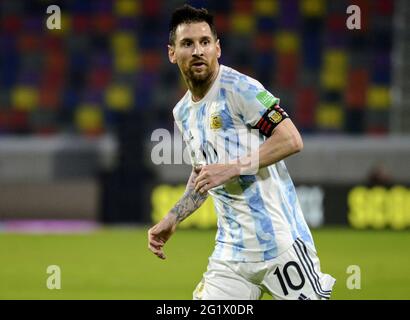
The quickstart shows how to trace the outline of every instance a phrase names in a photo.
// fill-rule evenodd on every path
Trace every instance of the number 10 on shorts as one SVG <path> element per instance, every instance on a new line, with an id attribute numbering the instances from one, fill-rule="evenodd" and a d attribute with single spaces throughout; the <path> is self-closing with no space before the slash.
<path id="1" fill-rule="evenodd" d="M 299 290 L 303 287 L 305 283 L 305 279 L 301 270 L 298 264 L 294 261 L 288 261 L 283 267 L 281 271 L 279 267 L 275 268 L 274 274 L 278 279 L 283 292 L 286 297 L 289 294 L 288 289 L 289 288 L 293 290 Z M 299 281 L 297 281 L 297 277 L 293 277 L 293 280 L 289 275 L 289 268 L 294 268 L 299 278 Z"/>

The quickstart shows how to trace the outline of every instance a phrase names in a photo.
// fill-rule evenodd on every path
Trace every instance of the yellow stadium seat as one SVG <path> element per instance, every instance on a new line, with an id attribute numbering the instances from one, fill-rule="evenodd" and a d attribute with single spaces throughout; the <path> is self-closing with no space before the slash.
<path id="1" fill-rule="evenodd" d="M 140 11 L 140 1 L 132 0 L 116 0 L 115 2 L 114 0 L 115 6 L 115 11 L 116 15 L 121 16 L 137 16 Z"/>
<path id="2" fill-rule="evenodd" d="M 250 34 L 254 32 L 255 28 L 255 20 L 253 16 L 252 15 L 234 14 L 231 19 L 232 31 L 237 33 L 244 34 Z"/>
<path id="3" fill-rule="evenodd" d="M 324 52 L 323 62 L 323 66 L 321 72 L 321 83 L 324 88 L 334 90 L 342 90 L 346 87 L 347 83 L 348 60 L 346 52 L 339 50 L 328 50 Z"/>
<path id="4" fill-rule="evenodd" d="M 36 108 L 38 104 L 39 94 L 38 95 L 38 90 L 32 87 L 26 86 L 19 86 L 14 89 L 11 94 L 11 102 L 15 109 L 25 111 L 30 111 Z"/>
<path id="5" fill-rule="evenodd" d="M 96 132 L 100 132 L 103 127 L 103 115 L 98 105 L 90 104 L 84 104 L 79 106 L 76 110 L 75 117 L 75 122 L 78 129 L 82 132 L 89 133 Z"/>
<path id="6" fill-rule="evenodd" d="M 367 92 L 367 104 L 369 108 L 374 109 L 388 109 L 391 103 L 390 88 L 388 87 L 383 86 L 379 86 L 373 85 L 375 86 L 370 86 Z"/>
<path id="7" fill-rule="evenodd" d="M 338 69 L 326 68 L 324 69 L 323 69 L 320 75 L 321 79 L 321 84 L 323 88 L 330 90 L 342 90 L 346 87 L 347 83 L 347 74 L 346 70 Z"/>
<path id="8" fill-rule="evenodd" d="M 276 0 L 257 0 L 255 1 L 254 2 L 254 10 L 256 15 L 261 16 L 268 16 L 270 17 L 277 16 L 279 10 L 278 1 Z"/>
<path id="9" fill-rule="evenodd" d="M 324 53 L 324 65 L 327 67 L 346 69 L 347 65 L 347 56 L 346 52 L 341 50 L 332 49 L 330 50 L 326 50 Z"/>
<path id="10" fill-rule="evenodd" d="M 326 11 L 326 7 L 325 0 L 301 0 L 300 3 L 300 10 L 303 16 L 312 17 L 320 17 L 324 16 Z"/>
<path id="11" fill-rule="evenodd" d="M 131 73 L 137 71 L 139 67 L 140 63 L 140 58 L 135 52 L 127 51 L 123 51 L 125 52 L 115 54 L 114 59 L 114 68 L 116 72 L 123 73 Z"/>
<path id="12" fill-rule="evenodd" d="M 342 129 L 344 120 L 344 116 L 343 111 L 340 105 L 328 103 L 323 103 L 318 106 L 316 113 L 316 123 L 319 128 L 326 129 Z"/>
<path id="13" fill-rule="evenodd" d="M 119 32 L 115 34 L 114 34 L 111 39 L 111 45 L 115 53 L 116 52 L 121 52 L 125 51 L 136 50 L 137 49 L 136 38 L 135 34 L 134 34 L 130 32 Z"/>
<path id="14" fill-rule="evenodd" d="M 275 39 L 276 46 L 277 50 L 281 53 L 293 53 L 299 51 L 300 45 L 300 39 L 296 33 L 287 31 L 281 31 L 276 34 Z"/>
<path id="15" fill-rule="evenodd" d="M 131 90 L 129 87 L 121 85 L 111 85 L 107 90 L 105 96 L 105 100 L 109 108 L 119 111 L 123 111 L 127 110 L 131 108 L 133 104 L 133 95 Z"/>

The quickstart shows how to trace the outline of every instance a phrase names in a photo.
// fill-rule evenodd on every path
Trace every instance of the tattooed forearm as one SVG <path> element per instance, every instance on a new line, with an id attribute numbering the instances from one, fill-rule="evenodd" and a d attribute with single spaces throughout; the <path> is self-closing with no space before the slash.
<path id="1" fill-rule="evenodd" d="M 176 215 L 177 221 L 180 222 L 189 216 L 197 209 L 203 204 L 207 197 L 207 194 L 204 195 L 197 192 L 192 188 L 188 188 L 183 196 L 171 210 L 170 213 Z"/>

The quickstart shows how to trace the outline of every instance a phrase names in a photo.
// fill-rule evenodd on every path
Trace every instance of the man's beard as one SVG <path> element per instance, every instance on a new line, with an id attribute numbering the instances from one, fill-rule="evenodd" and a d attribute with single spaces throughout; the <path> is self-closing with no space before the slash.
<path id="1" fill-rule="evenodd" d="M 208 82 L 211 76 L 211 74 L 208 69 L 204 72 L 200 73 L 199 74 L 193 71 L 191 67 L 188 72 L 188 76 L 191 82 L 195 85 L 201 85 Z"/>

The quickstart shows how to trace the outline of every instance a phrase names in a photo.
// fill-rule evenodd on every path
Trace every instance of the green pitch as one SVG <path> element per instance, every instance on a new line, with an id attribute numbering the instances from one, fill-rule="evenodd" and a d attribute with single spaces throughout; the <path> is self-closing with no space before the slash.
<path id="1" fill-rule="evenodd" d="M 206 268 L 208 257 L 212 251 L 215 231 L 178 230 L 166 248 L 167 260 L 161 261 L 148 251 L 146 243 L 146 229 L 115 229 L 111 228 L 88 234 L 74 235 L 34 235 L 0 234 L 0 299 L 190 299 L 193 290 Z M 337 279 L 332 299 L 410 299 L 410 233 L 406 231 L 399 232 L 387 231 L 355 231 L 347 229 L 327 229 L 313 231 L 322 266 L 322 271 L 330 274 Z M 46 271 L 49 265 L 58 265 L 61 270 L 61 290 L 49 290 L 46 285 L 49 275 Z M 358 265 L 361 271 L 361 290 L 349 290 L 346 285 L 349 275 L 347 268 L 351 265 Z"/>

